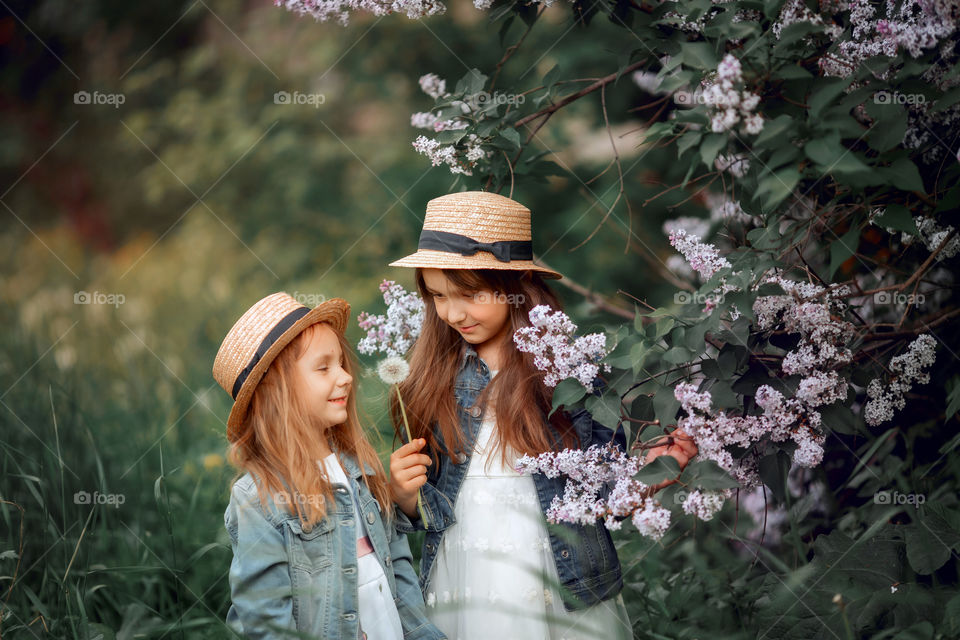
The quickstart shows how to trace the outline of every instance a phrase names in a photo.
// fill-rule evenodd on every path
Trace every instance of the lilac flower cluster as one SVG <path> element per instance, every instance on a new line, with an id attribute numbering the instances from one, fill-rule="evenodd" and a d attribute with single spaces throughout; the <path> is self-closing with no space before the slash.
<path id="1" fill-rule="evenodd" d="M 847 307 L 842 298 L 850 293 L 846 285 L 829 290 L 819 285 L 793 281 L 778 275 L 764 277 L 759 284 L 777 283 L 788 295 L 761 296 L 756 299 L 753 309 L 757 319 L 757 328 L 761 331 L 772 330 L 782 325 L 786 332 L 800 335 L 800 340 L 796 347 L 785 355 L 781 368 L 787 374 L 809 376 L 800 383 L 806 403 L 812 406 L 818 406 L 846 396 L 847 388 L 846 380 L 828 373 L 847 365 L 852 361 L 852 353 L 847 346 L 854 334 L 854 325 L 839 318 Z M 814 393 L 819 393 L 819 400 L 814 399 Z"/>
<path id="2" fill-rule="evenodd" d="M 332 18 L 345 26 L 349 23 L 349 11 L 365 11 L 377 16 L 383 16 L 392 13 L 402 13 L 411 19 L 419 19 L 428 16 L 445 13 L 446 6 L 437 0 L 274 0 L 275 5 L 301 15 L 307 15 L 324 22 Z"/>
<path id="3" fill-rule="evenodd" d="M 592 445 L 586 450 L 569 449 L 558 452 L 547 452 L 534 457 L 525 455 L 518 459 L 516 468 L 519 473 L 541 473 L 550 478 L 566 476 L 566 483 L 563 497 L 555 496 L 546 514 L 550 522 L 564 522 L 591 525 L 603 517 L 605 526 L 611 530 L 621 529 L 623 519 L 628 516 L 641 534 L 659 540 L 670 526 L 670 512 L 647 495 L 649 486 L 633 478 L 644 464 L 643 459 L 629 455 L 613 444 Z"/>
<path id="4" fill-rule="evenodd" d="M 731 175 L 738 178 L 744 177 L 749 170 L 750 164 L 749 160 L 746 154 L 730 154 L 732 155 L 719 154 L 714 162 L 715 168 L 719 171 L 726 171 Z"/>
<path id="5" fill-rule="evenodd" d="M 903 48 L 914 58 L 921 56 L 925 50 L 936 46 L 938 42 L 951 36 L 956 30 L 960 13 L 960 4 L 950 0 L 909 0 L 898 2 L 888 0 L 885 4 L 885 18 L 876 17 L 876 8 L 867 0 L 853 0 L 848 4 L 849 12 L 850 38 L 841 40 L 845 33 L 837 30 L 829 31 L 834 40 L 839 40 L 838 48 L 840 57 L 847 68 L 854 69 L 864 60 L 880 55 L 895 56 L 899 47 Z"/>
<path id="6" fill-rule="evenodd" d="M 760 96 L 745 90 L 740 61 L 729 52 L 719 64 L 716 73 L 702 81 L 698 91 L 702 102 L 710 108 L 711 128 L 713 132 L 723 132 L 733 129 L 738 123 L 742 123 L 741 134 L 757 134 L 763 129 L 764 119 L 754 112 L 760 101 Z"/>
<path id="7" fill-rule="evenodd" d="M 710 392 L 698 392 L 694 384 L 682 383 L 675 387 L 674 394 L 687 416 L 678 420 L 678 427 L 693 436 L 699 450 L 698 456 L 712 460 L 729 472 L 746 489 L 760 484 L 755 455 L 748 455 L 736 460 L 729 447 L 748 449 L 766 442 L 795 441 L 797 448 L 793 455 L 794 463 L 806 467 L 816 466 L 822 459 L 824 437 L 819 429 L 821 422 L 819 413 L 808 411 L 798 399 L 788 399 L 768 385 L 762 385 L 756 390 L 755 400 L 764 413 L 760 415 L 732 415 L 712 409 L 712 398 Z"/>
<path id="8" fill-rule="evenodd" d="M 933 365 L 936 357 L 935 350 L 937 341 L 929 334 L 920 334 L 908 347 L 906 352 L 891 359 L 889 366 L 894 376 L 885 390 L 879 378 L 871 380 L 867 388 L 867 395 L 869 399 L 864 408 L 864 418 L 868 425 L 875 426 L 893 418 L 895 408 L 901 411 L 905 406 L 904 394 L 908 392 L 914 384 L 927 384 L 930 379 L 929 373 L 922 370 Z"/>
<path id="9" fill-rule="evenodd" d="M 700 242 L 700 236 L 690 235 L 683 229 L 675 229 L 669 236 L 670 244 L 680 252 L 695 271 L 699 273 L 704 280 L 708 280 L 718 271 L 732 266 L 725 258 L 721 256 L 714 245 Z"/>
<path id="10" fill-rule="evenodd" d="M 681 231 L 688 237 L 694 237 L 701 238 L 707 236 L 710 230 L 711 225 L 711 221 L 703 218 L 692 216 L 680 216 L 680 217 L 665 221 L 662 227 L 663 231 L 668 237 L 675 232 Z"/>
<path id="11" fill-rule="evenodd" d="M 921 239 L 928 250 L 933 252 L 948 235 L 954 231 L 954 226 L 948 226 L 944 228 L 939 226 L 933 217 L 915 216 L 914 219 Z M 960 250 L 960 233 L 952 237 L 947 243 L 941 252 L 936 257 L 937 261 L 954 257 Z"/>
<path id="12" fill-rule="evenodd" d="M 429 158 L 433 166 L 447 165 L 452 173 L 470 176 L 479 162 L 492 157 L 494 151 L 484 148 L 483 139 L 471 133 L 455 144 L 444 144 L 437 140 L 423 135 L 418 136 L 412 144 L 415 150 Z M 411 117 L 411 125 L 417 128 L 428 129 L 438 132 L 448 130 L 460 130 L 468 128 L 470 124 L 467 119 L 459 117 L 441 119 L 439 112 L 415 112 Z M 436 99 L 448 98 L 450 94 L 446 91 L 446 81 L 435 74 L 429 73 L 419 79 L 420 88 L 430 97 Z M 450 103 L 459 108 L 462 114 L 469 115 L 475 110 L 466 102 L 457 100 Z"/>
<path id="13" fill-rule="evenodd" d="M 714 491 L 697 489 L 686 495 L 683 504 L 683 511 L 688 514 L 694 515 L 698 518 L 705 521 L 711 520 L 716 513 L 719 512 L 725 502 L 733 493 L 733 489 L 726 489 Z"/>
<path id="14" fill-rule="evenodd" d="M 600 332 L 578 337 L 574 336 L 578 327 L 561 310 L 551 313 L 552 309 L 546 305 L 537 305 L 528 314 L 532 326 L 520 328 L 514 332 L 513 339 L 519 351 L 534 354 L 534 365 L 545 373 L 544 384 L 554 388 L 562 379 L 575 378 L 589 392 L 593 392 L 593 382 L 599 372 L 599 362 L 607 355 L 606 336 Z M 610 371 L 610 365 L 603 365 L 605 371 Z"/>
<path id="15" fill-rule="evenodd" d="M 706 204 L 710 211 L 710 217 L 713 222 L 731 221 L 735 221 L 758 226 L 762 225 L 762 221 L 759 217 L 748 214 L 742 208 L 739 202 L 722 193 L 706 192 L 704 196 Z"/>
<path id="16" fill-rule="evenodd" d="M 672 246 L 682 253 L 688 264 L 705 280 L 709 280 L 717 271 L 733 266 L 719 252 L 713 244 L 702 243 L 698 236 L 689 234 L 683 229 L 673 229 L 668 236 Z M 713 311 L 717 301 L 729 292 L 736 290 L 735 286 L 727 283 L 726 277 L 722 277 L 719 284 L 709 295 L 704 311 L 708 313 Z M 731 305 L 729 311 L 731 320 L 736 321 L 741 314 L 735 305 Z"/>
<path id="17" fill-rule="evenodd" d="M 387 305 L 386 315 L 372 315 L 363 311 L 358 316 L 358 323 L 361 328 L 367 331 L 367 335 L 358 343 L 358 352 L 368 355 L 381 351 L 389 356 L 403 356 L 416 340 L 421 331 L 424 315 L 424 305 L 417 292 L 408 292 L 400 285 L 385 279 L 380 286 L 384 301 Z"/>

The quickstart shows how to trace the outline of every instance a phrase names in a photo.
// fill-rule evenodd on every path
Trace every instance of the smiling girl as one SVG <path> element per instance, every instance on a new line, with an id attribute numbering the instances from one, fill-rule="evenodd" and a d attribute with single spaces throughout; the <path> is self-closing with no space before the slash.
<path id="1" fill-rule="evenodd" d="M 342 299 L 332 299 L 311 310 L 283 292 L 262 298 L 241 317 L 226 336 L 215 359 L 214 378 L 235 400 L 227 422 L 230 460 L 243 474 L 233 485 L 224 520 L 234 554 L 229 573 L 232 603 L 226 620 L 233 629 L 248 638 L 304 637 L 385 640 L 444 638 L 426 618 L 406 537 L 393 527 L 387 481 L 378 457 L 363 433 L 357 413 L 353 381 L 354 361 L 343 335 L 350 308 Z"/>

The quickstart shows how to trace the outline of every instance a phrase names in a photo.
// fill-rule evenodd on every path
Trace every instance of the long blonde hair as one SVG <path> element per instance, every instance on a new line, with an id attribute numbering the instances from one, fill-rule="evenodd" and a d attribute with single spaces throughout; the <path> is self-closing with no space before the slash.
<path id="1" fill-rule="evenodd" d="M 249 472 L 254 478 L 261 501 L 265 503 L 265 494 L 272 494 L 278 506 L 284 506 L 304 524 L 313 524 L 325 518 L 327 500 L 334 504 L 331 484 L 320 463 L 322 456 L 317 436 L 321 427 L 312 420 L 303 396 L 296 391 L 296 362 L 306 350 L 321 324 L 331 327 L 328 323 L 318 323 L 306 328 L 278 354 L 257 386 L 241 434 L 230 443 L 228 459 L 241 473 Z M 364 435 L 358 414 L 355 388 L 351 388 L 347 401 L 347 419 L 344 423 L 328 427 L 325 431 L 330 448 L 342 454 L 351 454 L 363 470 L 367 465 L 375 471 L 373 475 L 361 475 L 388 518 L 391 512 L 391 500 L 383 467 L 373 447 Z M 354 354 L 342 333 L 335 332 L 342 350 L 345 370 L 355 379 L 356 363 Z"/>

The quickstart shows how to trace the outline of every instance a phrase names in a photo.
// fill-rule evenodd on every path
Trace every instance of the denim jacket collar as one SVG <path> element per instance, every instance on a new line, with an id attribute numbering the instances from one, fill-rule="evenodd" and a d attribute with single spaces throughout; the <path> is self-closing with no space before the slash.
<path id="1" fill-rule="evenodd" d="M 488 376 L 489 374 L 489 366 L 482 359 L 472 344 L 465 342 L 461 357 L 460 365 L 458 371 L 458 375 L 463 372 L 466 367 L 470 364 L 471 360 L 475 360 L 477 364 L 487 369 Z"/>

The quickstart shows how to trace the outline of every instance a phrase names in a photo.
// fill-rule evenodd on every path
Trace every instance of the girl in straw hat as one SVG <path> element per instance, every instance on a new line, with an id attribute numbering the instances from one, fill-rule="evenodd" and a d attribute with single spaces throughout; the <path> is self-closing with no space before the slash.
<path id="1" fill-rule="evenodd" d="M 360 427 L 353 388 L 353 356 L 343 334 L 350 308 L 342 299 L 332 299 L 311 310 L 283 292 L 262 298 L 241 317 L 226 336 L 215 359 L 213 376 L 235 400 L 227 422 L 230 460 L 243 474 L 233 485 L 224 520 L 234 554 L 229 574 L 232 601 L 227 624 L 249 638 L 303 637 L 384 640 L 445 637 L 427 620 L 406 536 L 393 527 L 389 492 L 383 468 Z"/>
<path id="2" fill-rule="evenodd" d="M 561 275 L 532 261 L 530 210 L 511 199 L 482 191 L 446 195 L 429 201 L 417 252 L 391 264 L 415 268 L 416 283 L 426 307 L 422 332 L 411 354 L 411 373 L 400 386 L 414 439 L 391 455 L 391 491 L 403 514 L 401 530 L 424 529 L 416 507 L 419 488 L 427 522 L 419 575 L 430 617 L 450 638 L 629 638 L 630 627 L 621 595 L 622 571 L 607 527 L 563 525 L 549 532 L 543 517 L 555 496 L 563 495 L 565 478 L 517 474 L 513 463 L 519 455 L 614 441 L 625 448 L 624 431 L 612 432 L 582 410 L 572 415 L 551 411 L 552 389 L 544 385 L 530 355 L 518 351 L 511 337 L 516 329 L 530 325 L 528 312 L 538 304 L 560 309 L 560 302 L 544 281 Z"/>

